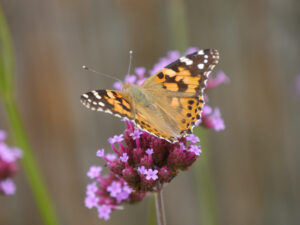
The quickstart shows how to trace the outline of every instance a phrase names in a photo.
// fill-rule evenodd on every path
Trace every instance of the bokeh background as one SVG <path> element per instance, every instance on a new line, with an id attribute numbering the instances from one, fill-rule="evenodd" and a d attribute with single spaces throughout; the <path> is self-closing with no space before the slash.
<path id="1" fill-rule="evenodd" d="M 147 224 L 151 202 L 149 198 L 134 206 L 126 206 L 124 210 L 114 212 L 108 223 L 98 219 L 96 211 L 84 208 L 85 185 L 89 182 L 86 173 L 90 165 L 104 163 L 94 156 L 99 147 L 110 148 L 106 138 L 122 132 L 124 125 L 118 119 L 106 114 L 89 111 L 79 103 L 79 95 L 91 89 L 111 88 L 113 81 L 82 70 L 81 65 L 89 65 L 102 72 L 110 74 L 122 79 L 128 70 L 128 50 L 134 50 L 133 66 L 143 66 L 150 69 L 154 63 L 172 49 L 184 50 L 187 46 L 196 46 L 200 48 L 215 48 L 219 50 L 221 59 L 217 69 L 224 71 L 231 80 L 230 84 L 219 87 L 209 93 L 211 105 L 220 107 L 226 124 L 226 130 L 218 133 L 211 131 L 203 132 L 204 154 L 192 169 L 182 173 L 165 188 L 164 194 L 168 224 L 175 225 L 188 224 L 211 225 L 215 224 L 230 225 L 267 225 L 300 224 L 300 197 L 299 193 L 300 169 L 300 96 L 296 93 L 295 78 L 300 72 L 300 2 L 296 0 L 209 1 L 195 0 L 150 0 L 146 1 L 128 0 L 0 0 L 13 40 L 16 63 L 15 83 L 19 107 L 33 148 L 62 225 L 124 224 L 133 225 Z M 12 197 L 0 197 L 0 225 L 21 225 L 43 224 L 24 173 L 21 167 L 15 179 L 18 187 L 17 194 Z M 0 107 L 0 128 L 9 130 L 2 104 Z"/>

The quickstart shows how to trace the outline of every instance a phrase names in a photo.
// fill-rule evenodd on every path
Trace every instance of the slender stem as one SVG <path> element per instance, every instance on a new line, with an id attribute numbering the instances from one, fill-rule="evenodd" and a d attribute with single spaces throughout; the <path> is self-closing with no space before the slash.
<path id="1" fill-rule="evenodd" d="M 24 155 L 21 161 L 25 174 L 34 196 L 37 206 L 37 207 L 45 225 L 57 225 L 59 224 L 50 196 L 48 192 L 33 152 L 28 139 L 15 99 L 14 95 L 13 78 L 15 66 L 13 54 L 13 48 L 9 30 L 4 15 L 0 6 L 0 94 L 1 100 L 3 99 L 5 108 L 10 126 L 11 132 L 14 138 L 16 145 L 23 150 Z"/>
<path id="2" fill-rule="evenodd" d="M 196 128 L 194 133 L 201 138 L 202 153 L 200 157 L 193 166 L 193 174 L 194 174 L 198 191 L 197 190 L 198 204 L 200 209 L 200 213 L 199 213 L 201 224 L 210 225 L 217 225 L 219 224 L 217 208 L 216 203 L 215 184 L 213 178 L 210 160 L 210 156 L 208 148 L 207 138 L 207 134 L 203 128 Z"/>
<path id="3" fill-rule="evenodd" d="M 163 198 L 162 194 L 162 190 L 159 190 L 161 191 L 155 193 L 156 212 L 157 220 L 157 225 L 166 225 L 166 221 L 165 214 Z"/>
<path id="4" fill-rule="evenodd" d="M 156 205 L 155 196 L 153 195 L 149 196 L 151 197 L 150 204 L 150 210 L 148 218 L 148 225 L 156 225 Z"/>
<path id="5" fill-rule="evenodd" d="M 44 182 L 35 158 L 30 146 L 29 142 L 18 111 L 15 101 L 11 98 L 10 100 L 5 100 L 5 106 L 13 135 L 17 145 L 19 147 L 24 151 L 24 155 L 21 161 L 23 167 L 30 186 L 33 192 L 34 197 L 43 220 L 45 225 L 58 225 L 59 223 L 57 218 L 55 212 L 51 199 Z"/>
<path id="6" fill-rule="evenodd" d="M 172 42 L 172 48 L 174 48 L 180 50 L 181 52 L 185 51 L 188 46 L 189 39 L 188 36 L 188 30 L 186 12 L 186 8 L 185 1 L 183 0 L 168 0 L 168 6 L 167 8 L 170 32 L 171 32 Z"/>

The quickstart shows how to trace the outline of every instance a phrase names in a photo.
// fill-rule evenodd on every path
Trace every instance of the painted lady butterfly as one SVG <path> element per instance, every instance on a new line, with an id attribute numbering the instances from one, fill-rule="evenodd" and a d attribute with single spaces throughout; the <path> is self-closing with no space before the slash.
<path id="1" fill-rule="evenodd" d="M 161 71 L 145 80 L 140 86 L 124 83 L 121 91 L 115 90 L 95 90 L 82 95 L 80 101 L 89 109 L 99 111 L 103 111 L 114 115 L 118 117 L 124 117 L 135 122 L 136 125 L 141 129 L 148 132 L 153 135 L 173 143 L 179 138 L 191 133 L 196 121 L 200 119 L 201 114 L 204 103 L 203 91 L 205 87 L 209 75 L 219 60 L 219 54 L 217 50 L 213 49 L 205 49 L 182 57 L 165 67 Z"/>

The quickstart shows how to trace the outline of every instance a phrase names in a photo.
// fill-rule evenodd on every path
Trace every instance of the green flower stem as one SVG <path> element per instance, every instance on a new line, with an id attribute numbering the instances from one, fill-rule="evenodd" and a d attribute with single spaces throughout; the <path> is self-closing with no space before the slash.
<path id="1" fill-rule="evenodd" d="M 199 199 L 200 214 L 199 223 L 207 225 L 218 225 L 218 220 L 217 213 L 215 205 L 215 198 L 214 185 L 213 180 L 211 174 L 211 167 L 209 159 L 209 155 L 207 151 L 206 139 L 205 132 L 203 132 L 203 129 L 198 128 L 194 129 L 194 133 L 201 139 L 202 150 L 204 151 L 196 162 L 193 166 L 193 170 L 195 175 Z M 169 22 L 171 30 L 171 37 L 173 37 L 173 47 L 182 51 L 186 50 L 189 45 L 188 31 L 185 2 L 184 0 L 168 0 L 168 12 Z"/>
<path id="2" fill-rule="evenodd" d="M 186 16 L 186 12 L 185 1 L 183 0 L 168 0 L 168 18 L 171 32 L 172 42 L 173 40 L 173 45 L 172 47 L 181 51 L 185 51 L 188 46 L 188 34 L 187 29 L 188 31 Z"/>
<path id="3" fill-rule="evenodd" d="M 9 32 L 3 13 L 0 6 L 0 97 L 2 97 L 10 126 L 15 143 L 19 148 L 23 150 L 24 155 L 21 161 L 23 167 L 28 181 L 34 196 L 38 208 L 45 225 L 58 225 L 59 223 L 54 210 L 52 203 L 41 175 L 40 170 L 34 157 L 34 155 L 29 143 L 16 103 L 14 96 L 13 79 L 14 69 L 15 65 L 14 64 L 13 49 Z"/>
<path id="4" fill-rule="evenodd" d="M 156 225 L 156 211 L 155 198 L 154 194 L 148 197 L 151 197 L 150 202 L 150 212 L 148 218 L 148 225 Z"/>
<path id="5" fill-rule="evenodd" d="M 215 193 L 215 188 L 211 172 L 211 167 L 208 146 L 206 140 L 207 140 L 206 133 L 203 128 L 198 127 L 194 129 L 194 134 L 201 138 L 200 144 L 201 142 L 202 153 L 193 166 L 193 172 L 198 188 L 197 198 L 199 199 L 200 217 L 201 224 L 210 225 L 215 225 L 219 224 L 218 219 L 216 204 Z"/>
<path id="6" fill-rule="evenodd" d="M 14 100 L 10 98 L 10 101 L 5 101 L 5 106 L 9 120 L 11 129 L 17 146 L 23 150 L 24 155 L 21 161 L 23 167 L 27 178 L 34 195 L 37 205 L 43 220 L 46 225 L 58 225 L 59 223 L 57 218 L 55 214 L 54 208 L 51 201 L 37 164 L 27 138 L 25 132 L 18 110 Z"/>
<path id="7" fill-rule="evenodd" d="M 162 193 L 162 189 L 154 194 L 155 196 L 156 213 L 157 221 L 157 225 L 166 225 L 165 211 L 164 207 L 164 203 Z"/>

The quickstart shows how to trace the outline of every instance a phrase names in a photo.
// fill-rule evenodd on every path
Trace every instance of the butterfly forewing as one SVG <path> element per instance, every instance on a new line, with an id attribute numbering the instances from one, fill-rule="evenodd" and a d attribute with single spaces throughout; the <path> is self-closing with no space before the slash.
<path id="1" fill-rule="evenodd" d="M 125 95 L 119 91 L 115 90 L 95 90 L 81 95 L 81 102 L 88 108 L 95 111 L 104 111 L 104 112 L 112 114 L 118 117 L 124 117 L 132 120 L 133 119 L 131 102 L 126 97 L 126 95 Z"/>
<path id="2" fill-rule="evenodd" d="M 141 85 L 146 89 L 157 88 L 157 83 L 160 83 L 162 88 L 168 91 L 179 93 L 185 93 L 186 97 L 188 94 L 195 95 L 199 95 L 205 87 L 207 78 L 215 66 L 218 62 L 219 58 L 219 54 L 217 50 L 213 49 L 206 49 L 204 50 L 200 50 L 191 54 L 182 57 L 172 63 L 168 65 L 155 75 L 151 77 Z M 157 82 L 153 82 L 154 79 Z"/>

